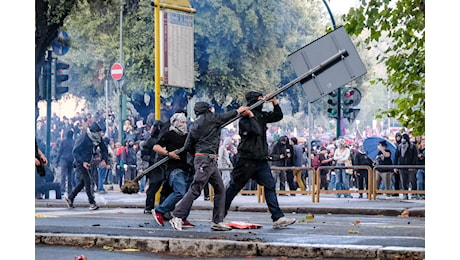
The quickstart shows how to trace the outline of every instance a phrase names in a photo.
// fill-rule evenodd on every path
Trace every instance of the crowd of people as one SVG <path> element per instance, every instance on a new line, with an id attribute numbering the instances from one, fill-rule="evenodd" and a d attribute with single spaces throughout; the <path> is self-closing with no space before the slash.
<path id="1" fill-rule="evenodd" d="M 264 186 L 267 204 L 276 228 L 293 224 L 295 219 L 286 218 L 279 208 L 277 196 L 287 195 L 276 191 L 304 191 L 310 188 L 309 171 L 294 167 L 342 166 L 357 165 L 374 167 L 380 165 L 424 165 L 425 137 L 413 137 L 407 132 L 397 132 L 395 138 L 396 154 L 392 155 L 385 142 L 378 143 L 379 155 L 371 159 L 363 149 L 363 140 L 355 140 L 351 144 L 343 138 L 325 140 L 308 150 L 307 142 L 299 142 L 302 138 L 291 133 L 281 134 L 271 132 L 266 124 L 277 122 L 283 118 L 283 114 L 275 98 L 272 98 L 273 111 L 262 111 L 262 106 L 249 110 L 245 106 L 225 113 L 215 114 L 212 106 L 205 102 L 196 102 L 194 110 L 197 119 L 192 124 L 185 110 L 178 110 L 156 121 L 152 112 L 145 120 L 130 109 L 120 132 L 123 136 L 124 144 L 118 142 L 119 129 L 115 120 L 116 116 L 110 109 L 107 114 L 99 111 L 82 116 L 78 112 L 72 118 L 52 116 L 50 129 L 51 149 L 49 158 L 43 158 L 44 142 L 46 136 L 45 119 L 41 117 L 37 122 L 36 146 L 41 153 L 36 154 L 36 166 L 40 164 L 40 160 L 46 160 L 47 172 L 54 176 L 53 183 L 59 183 L 59 195 L 64 195 L 68 206 L 73 208 L 73 202 L 78 193 L 84 189 L 88 196 L 88 201 L 92 210 L 98 209 L 93 192 L 106 193 L 104 185 L 110 184 L 122 187 L 124 181 L 133 179 L 162 158 L 169 157 L 167 162 L 144 176 L 140 181 L 140 192 L 146 194 L 144 214 L 152 214 L 159 225 L 163 225 L 167 219 L 175 229 L 181 230 L 183 226 L 194 226 L 186 219 L 193 203 L 201 194 L 209 201 L 209 184 L 214 188 L 214 208 L 211 229 L 224 231 L 230 229 L 222 222 L 233 199 L 242 189 L 255 190 L 257 184 Z M 377 187 L 382 190 L 393 190 L 398 197 L 397 190 L 424 190 L 424 169 L 384 168 L 377 170 Z M 320 188 L 326 190 L 348 190 L 353 189 L 366 190 L 369 181 L 367 169 L 320 169 L 321 184 Z M 238 131 L 223 127 L 227 122 L 239 114 L 243 117 L 238 122 Z M 248 92 L 246 96 L 249 106 L 262 99 L 263 95 L 257 92 Z M 160 205 L 155 205 L 155 194 L 161 189 Z M 337 193 L 337 197 L 353 198 L 350 193 Z M 412 194 L 413 199 L 424 199 L 424 195 Z M 45 194 L 38 192 L 36 198 L 41 199 Z M 182 146 L 184 151 L 175 153 Z M 404 194 L 404 199 L 409 199 L 408 194 Z M 363 198 L 363 193 L 359 193 L 359 198 Z"/>

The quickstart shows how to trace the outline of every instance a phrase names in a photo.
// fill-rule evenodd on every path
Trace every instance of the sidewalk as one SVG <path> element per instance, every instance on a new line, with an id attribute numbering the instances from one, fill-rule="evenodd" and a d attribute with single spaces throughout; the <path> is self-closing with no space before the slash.
<path id="1" fill-rule="evenodd" d="M 356 214 L 373 215 L 396 216 L 401 215 L 404 211 L 408 211 L 410 216 L 425 217 L 425 200 L 403 200 L 401 195 L 399 197 L 388 197 L 385 195 L 378 195 L 376 200 L 368 200 L 365 195 L 362 199 L 357 198 L 357 194 L 351 193 L 354 198 L 350 199 L 340 198 L 336 198 L 334 194 L 321 194 L 319 202 L 313 203 L 311 195 L 282 196 L 278 196 L 280 208 L 285 212 L 307 213 L 318 214 Z M 96 203 L 103 208 L 138 208 L 143 209 L 145 204 L 146 193 L 126 194 L 116 190 L 112 190 L 104 194 L 95 193 Z M 256 195 L 239 195 L 234 198 L 230 211 L 257 212 L 265 212 L 267 209 L 265 202 L 258 203 Z M 35 200 L 35 207 L 66 207 L 64 199 L 59 200 L 55 198 L 54 194 L 50 194 L 50 199 L 39 200 Z M 192 209 L 205 210 L 211 210 L 213 206 L 212 202 L 204 200 L 203 195 L 194 202 Z M 73 203 L 77 207 L 88 207 L 88 200 L 85 192 L 80 192 Z"/>

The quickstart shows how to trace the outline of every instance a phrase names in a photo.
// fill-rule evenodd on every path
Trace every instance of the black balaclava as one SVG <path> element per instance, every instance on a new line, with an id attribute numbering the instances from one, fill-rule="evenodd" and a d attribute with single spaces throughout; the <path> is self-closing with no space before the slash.
<path id="1" fill-rule="evenodd" d="M 246 93 L 245 97 L 248 103 L 248 106 L 250 106 L 256 103 L 259 99 L 259 97 L 263 97 L 263 94 L 259 92 L 253 91 L 251 91 Z M 263 106 L 263 102 L 261 105 L 253 109 L 261 111 Z"/>

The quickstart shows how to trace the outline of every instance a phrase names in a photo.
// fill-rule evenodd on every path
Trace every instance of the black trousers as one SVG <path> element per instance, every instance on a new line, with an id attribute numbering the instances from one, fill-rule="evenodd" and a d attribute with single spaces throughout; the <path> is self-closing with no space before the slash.
<path id="1" fill-rule="evenodd" d="M 90 204 L 94 204 L 95 200 L 92 187 L 92 179 L 90 176 L 90 170 L 84 168 L 82 163 L 77 164 L 78 177 L 79 175 L 79 180 L 77 184 L 68 197 L 69 199 L 73 201 L 74 199 L 83 188 L 84 186 L 88 197 L 88 200 Z"/>
<path id="2" fill-rule="evenodd" d="M 166 165 L 162 165 L 148 173 L 147 176 L 149 185 L 146 193 L 145 210 L 153 210 L 155 207 L 155 195 L 162 186 L 160 194 L 160 205 L 164 200 L 172 191 L 172 189 L 166 180 L 167 180 L 166 175 Z"/>

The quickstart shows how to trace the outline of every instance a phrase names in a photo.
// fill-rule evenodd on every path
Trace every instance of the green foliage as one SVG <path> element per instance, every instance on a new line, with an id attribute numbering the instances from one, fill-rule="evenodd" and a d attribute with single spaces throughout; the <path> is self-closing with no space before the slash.
<path id="1" fill-rule="evenodd" d="M 381 83 L 393 92 L 400 95 L 393 100 L 394 107 L 380 111 L 379 117 L 386 116 L 397 119 L 403 126 L 413 130 L 414 135 L 423 135 L 425 131 L 425 9 L 423 0 L 403 0 L 393 1 L 371 0 L 369 1 L 361 1 L 360 7 L 351 9 L 344 19 L 348 22 L 345 26 L 348 33 L 358 35 L 364 32 L 369 32 L 369 36 L 365 41 L 369 49 L 377 48 L 383 50 L 381 54 L 376 57 L 378 61 L 386 65 L 387 78 L 375 78 L 374 84 Z"/>
<path id="2" fill-rule="evenodd" d="M 271 92 L 282 82 L 293 78 L 293 73 L 286 59 L 288 54 L 324 34 L 320 19 L 322 7 L 320 2 L 300 1 L 289 1 L 281 5 L 278 1 L 272 0 L 267 1 L 255 0 L 248 1 L 236 0 L 228 1 L 212 0 L 210 1 L 191 1 L 192 6 L 197 10 L 195 17 L 195 56 L 197 76 L 195 89 L 198 97 L 213 99 L 219 104 L 244 103 L 244 93 L 249 89 L 266 93 Z M 94 89 L 97 93 L 102 94 L 104 73 L 113 63 L 118 62 L 119 52 L 119 15 L 120 7 L 118 1 L 95 1 L 82 0 L 67 19 L 65 26 L 72 38 L 72 47 L 66 58 L 72 63 L 81 86 L 80 96 L 92 97 L 94 93 L 86 89 Z M 150 5 L 150 1 L 132 0 L 125 5 L 123 15 L 123 63 L 125 71 L 124 86 L 128 91 L 140 91 L 152 88 L 154 75 L 154 8 Z M 301 88 L 291 90 L 290 95 L 303 96 Z M 173 90 L 163 87 L 161 96 L 168 96 Z M 305 105 L 295 97 L 296 106 Z"/>
<path id="3" fill-rule="evenodd" d="M 296 77 L 287 59 L 287 55 L 325 34 L 327 28 L 332 28 L 331 20 L 322 1 L 311 1 L 297 0 L 280 2 L 273 0 L 211 0 L 205 1 L 191 0 L 191 5 L 198 11 L 195 15 L 194 53 L 196 77 L 194 90 L 197 98 L 212 100 L 224 107 L 245 104 L 244 95 L 247 90 L 256 90 L 268 94 Z M 112 82 L 108 71 L 113 63 L 119 62 L 120 18 L 120 10 L 123 10 L 123 57 L 124 73 L 123 86 L 128 95 L 134 91 L 152 90 L 154 75 L 154 9 L 149 0 L 127 0 L 122 8 L 118 0 L 101 0 L 97 1 L 79 0 L 66 19 L 63 27 L 71 37 L 72 47 L 62 59 L 72 65 L 72 84 L 70 92 L 91 102 L 104 95 L 104 80 L 107 75 Z M 287 107 L 286 112 L 293 114 L 291 125 L 301 121 L 307 111 L 307 104 L 303 90 L 300 86 L 294 86 L 279 96 Z M 316 123 L 321 121 L 328 122 L 326 109 L 327 105 L 320 101 L 312 107 Z M 363 77 L 355 81 L 353 87 L 359 87 L 365 96 L 368 79 Z M 177 88 L 162 87 L 161 98 L 169 98 Z M 368 56 L 363 59 L 369 69 L 373 65 Z M 354 42 L 362 41 L 367 38 L 357 37 Z M 362 109 L 361 114 L 372 113 L 367 110 Z M 360 56 L 364 48 L 359 46 Z"/>
<path id="4" fill-rule="evenodd" d="M 212 0 L 208 1 L 190 1 L 197 11 L 195 22 L 195 59 L 198 64 L 198 78 L 196 88 L 199 96 L 207 96 L 212 97 L 219 103 L 224 102 L 230 96 L 235 102 L 244 103 L 244 93 L 249 90 L 255 90 L 267 93 L 274 91 L 281 81 L 293 78 L 293 73 L 286 59 L 288 54 L 306 44 L 320 34 L 319 20 L 313 19 L 320 15 L 318 4 L 307 1 L 287 1 L 282 3 L 272 0 L 265 1 L 253 0 L 235 0 L 229 1 Z M 301 88 L 297 88 L 293 93 L 300 94 Z"/>

